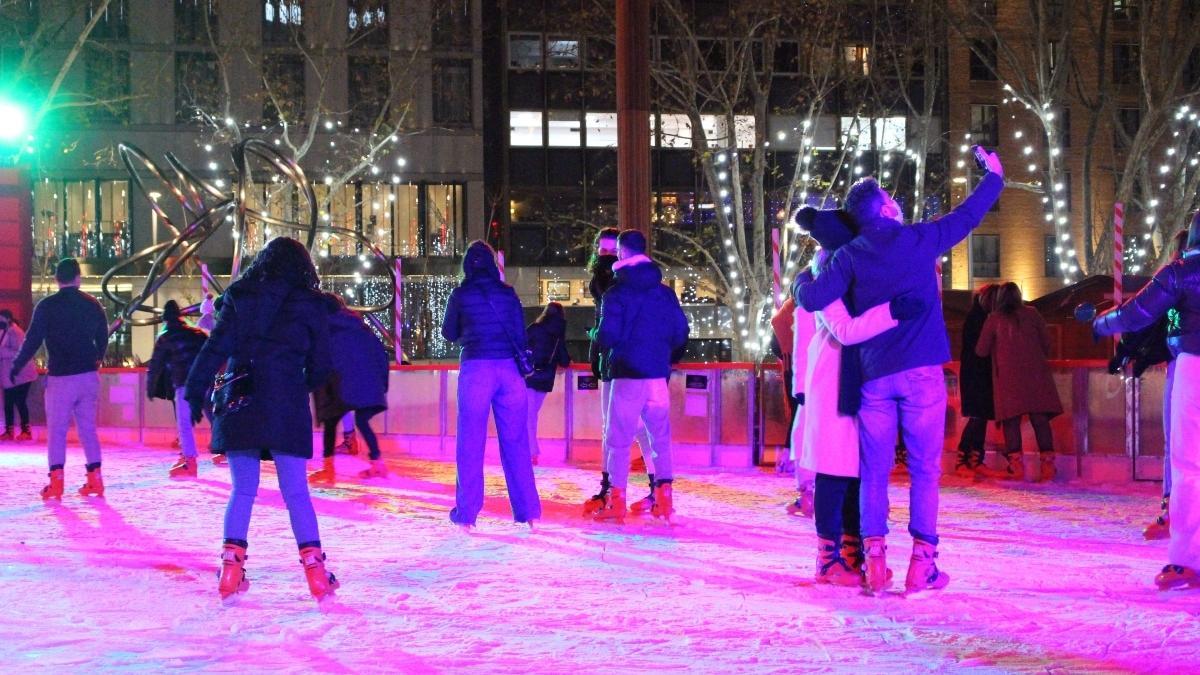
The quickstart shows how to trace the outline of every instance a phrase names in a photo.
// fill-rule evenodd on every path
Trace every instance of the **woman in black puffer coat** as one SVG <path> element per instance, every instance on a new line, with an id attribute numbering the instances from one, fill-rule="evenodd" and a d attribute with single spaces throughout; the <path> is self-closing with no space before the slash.
<path id="1" fill-rule="evenodd" d="M 215 327 L 188 375 L 186 394 L 194 422 L 200 419 L 204 393 L 223 364 L 228 375 L 248 372 L 247 402 L 241 407 L 214 410 L 213 451 L 227 455 L 232 476 L 232 490 L 224 521 L 224 543 L 219 590 L 224 600 L 249 588 L 244 572 L 250 514 L 258 489 L 261 459 L 273 459 L 311 594 L 320 601 L 339 586 L 333 576 L 325 571 L 316 517 L 308 491 L 305 466 L 313 451 L 309 392 L 325 383 L 332 372 L 326 300 L 318 289 L 319 280 L 307 249 L 297 240 L 281 237 L 273 238 L 225 294 Z"/>
<path id="2" fill-rule="evenodd" d="M 534 465 L 538 464 L 539 451 L 538 438 L 538 421 L 540 410 L 547 395 L 552 392 L 558 368 L 567 368 L 570 364 L 570 358 L 567 351 L 565 335 L 566 329 L 565 315 L 562 305 L 551 301 L 537 319 L 527 327 L 526 331 L 535 369 L 534 373 L 525 378 L 528 391 L 528 434 L 531 457 Z"/>
<path id="3" fill-rule="evenodd" d="M 164 329 L 156 341 L 147 374 L 148 397 L 174 400 L 181 457 L 168 469 L 171 478 L 197 477 L 197 452 L 190 412 L 184 400 L 186 383 L 190 369 L 206 340 L 205 333 L 184 323 L 177 301 L 171 300 L 164 305 L 163 316 Z"/>

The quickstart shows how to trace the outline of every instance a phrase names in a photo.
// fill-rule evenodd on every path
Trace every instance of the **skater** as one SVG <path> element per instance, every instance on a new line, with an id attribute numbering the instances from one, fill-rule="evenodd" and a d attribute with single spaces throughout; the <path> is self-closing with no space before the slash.
<path id="1" fill-rule="evenodd" d="M 156 340 L 147 373 L 147 392 L 149 398 L 162 398 L 174 401 L 181 456 L 169 469 L 168 474 L 171 478 L 197 477 L 197 451 L 190 411 L 185 399 L 185 390 L 188 374 L 195 359 L 207 338 L 204 332 L 188 326 L 183 320 L 178 302 L 170 300 L 163 306 L 163 331 Z M 161 377 L 165 386 L 162 391 L 156 391 L 156 386 Z"/>
<path id="2" fill-rule="evenodd" d="M 985 322 L 975 351 L 979 357 L 991 357 L 996 420 L 1000 420 L 1005 440 L 1006 480 L 1024 481 L 1024 465 L 1020 425 L 1021 417 L 1027 415 L 1034 431 L 1040 455 L 1040 467 L 1037 481 L 1051 481 L 1055 476 L 1055 454 L 1049 420 L 1062 413 L 1062 406 L 1047 361 L 1051 345 L 1050 336 L 1045 323 L 1036 310 L 1025 305 L 1019 287 L 1011 281 L 997 288 L 994 309 Z"/>
<path id="3" fill-rule="evenodd" d="M 593 327 L 599 324 L 603 297 L 615 282 L 613 267 L 618 260 L 617 244 L 620 231 L 612 226 L 600 230 L 595 239 L 593 255 L 587 266 L 592 275 L 589 284 L 589 290 L 595 304 L 595 320 Z M 589 357 L 593 374 L 599 383 L 601 414 L 601 462 L 602 474 L 600 490 L 584 503 L 583 515 L 588 518 L 602 509 L 610 487 L 610 468 L 608 464 L 607 445 L 603 438 L 603 430 L 607 428 L 607 418 L 611 393 L 611 379 L 605 373 L 602 350 L 593 339 L 589 344 Z M 630 470 L 646 470 L 650 487 L 646 497 L 630 505 L 630 510 L 636 513 L 649 512 L 653 503 L 654 493 L 654 470 L 653 461 L 646 450 L 649 444 L 644 426 L 640 422 L 634 437 L 640 449 L 641 467 L 635 459 L 631 464 Z"/>
<path id="4" fill-rule="evenodd" d="M 963 323 L 960 359 L 960 380 L 961 414 L 967 421 L 961 434 L 958 446 L 959 455 L 954 472 L 960 477 L 972 480 L 977 480 L 987 477 L 996 477 L 997 473 L 989 469 L 984 462 L 986 433 L 988 422 L 995 419 L 991 357 L 977 356 L 976 349 L 986 319 L 993 309 L 997 285 L 987 283 L 973 294 L 972 305 Z"/>
<path id="5" fill-rule="evenodd" d="M 681 356 L 688 339 L 689 325 L 674 291 L 662 283 L 662 274 L 657 264 L 646 255 L 646 238 L 639 230 L 626 230 L 618 238 L 618 261 L 613 267 L 616 282 L 604 295 L 599 321 L 591 337 L 604 352 L 603 363 L 606 375 L 612 382 L 603 437 L 607 452 L 610 486 L 603 507 L 593 516 L 597 520 L 622 522 L 627 511 L 626 492 L 629 469 L 629 449 L 640 420 L 650 438 L 645 453 L 656 469 L 651 515 L 669 519 L 673 509 L 669 377 L 672 364 Z"/>
<path id="6" fill-rule="evenodd" d="M 450 294 L 442 328 L 443 338 L 461 346 L 457 394 L 458 410 L 456 441 L 456 504 L 450 513 L 450 520 L 465 529 L 473 528 L 484 501 L 483 463 L 489 411 L 494 413 L 501 460 L 514 520 L 532 526 L 541 516 L 541 503 L 536 488 L 527 438 L 527 389 L 516 359 L 526 359 L 526 338 L 521 304 L 514 290 L 501 280 L 493 249 L 484 242 L 477 240 L 469 245 L 462 263 L 463 280 Z"/>
<path id="7" fill-rule="evenodd" d="M 793 473 L 796 482 L 797 496 L 785 506 L 787 514 L 806 518 L 813 517 L 814 475 L 797 464 L 799 449 L 802 443 L 804 424 L 805 382 L 804 375 L 806 369 L 808 346 L 815 332 L 814 315 L 797 307 L 789 289 L 789 296 L 772 317 L 773 345 L 777 345 L 777 355 L 784 364 L 784 382 L 787 401 L 792 410 L 787 445 L 788 454 L 786 460 L 777 461 L 777 471 Z"/>
<path id="8" fill-rule="evenodd" d="M 526 330 L 535 368 L 534 372 L 525 378 L 528 391 L 527 434 L 533 464 L 537 466 L 540 452 L 537 435 L 539 414 L 546 397 L 553 389 L 557 370 L 571 365 L 565 338 L 566 324 L 563 306 L 555 301 L 547 304 L 543 312 Z"/>
<path id="9" fill-rule="evenodd" d="M 899 320 L 916 318 L 922 314 L 925 304 L 918 299 L 900 297 L 871 308 L 858 317 L 851 317 L 843 301 L 839 298 L 815 314 L 815 334 L 807 349 L 806 369 L 801 375 L 804 381 L 803 433 L 797 469 L 815 473 L 815 515 L 818 545 L 815 579 L 819 583 L 858 587 L 863 582 L 863 560 L 859 521 L 859 433 L 856 416 L 839 411 L 839 403 L 853 407 L 857 402 L 841 401 L 843 373 L 847 368 L 858 369 L 857 356 L 851 351 L 852 362 L 844 363 L 843 345 L 857 344 L 897 327 Z M 796 223 L 819 243 L 821 248 L 813 259 L 811 274 L 818 276 L 833 254 L 853 237 L 847 217 L 839 210 L 820 210 L 805 206 L 794 215 Z M 858 378 L 852 376 L 846 395 L 858 399 Z"/>
<path id="10" fill-rule="evenodd" d="M 927 303 L 923 315 L 858 346 L 863 382 L 859 415 L 862 530 L 866 555 L 866 575 L 869 592 L 880 593 L 890 585 L 886 561 L 888 500 L 887 483 L 894 459 L 898 425 L 903 432 L 911 480 L 909 533 L 915 538 L 905 586 L 909 592 L 944 588 L 950 578 L 936 566 L 938 485 L 944 433 L 946 391 L 942 366 L 950 357 L 935 271 L 935 261 L 977 227 L 1003 188 L 1002 166 L 996 155 L 978 150 L 988 170 L 972 194 L 951 213 L 936 221 L 903 226 L 901 207 L 870 177 L 854 183 L 846 197 L 845 207 L 860 234 L 834 254 L 819 278 L 796 286 L 797 301 L 808 311 L 817 311 L 846 295 L 852 314 L 903 294 L 912 294 Z"/>
<path id="11" fill-rule="evenodd" d="M 101 449 L 96 429 L 96 420 L 100 383 L 98 371 L 107 348 L 108 326 L 104 310 L 96 299 L 80 290 L 81 276 L 79 263 L 73 258 L 64 258 L 57 263 L 54 275 L 60 291 L 41 300 L 36 306 L 26 338 L 12 365 L 9 375 L 15 381 L 44 341 L 48 356 L 48 374 L 45 393 L 49 482 L 41 491 L 42 499 L 61 499 L 64 489 L 64 469 L 68 428 L 73 418 L 86 458 L 87 481 L 78 490 L 79 495 L 102 497 L 105 491 L 101 472 Z"/>
<path id="12" fill-rule="evenodd" d="M 211 332 L 215 326 L 216 320 L 216 306 L 213 294 L 206 292 L 205 297 L 200 306 L 200 318 L 198 319 L 196 327 L 206 333 Z"/>
<path id="13" fill-rule="evenodd" d="M 244 570 L 251 513 L 258 490 L 262 460 L 273 460 L 311 595 L 319 601 L 333 593 L 340 583 L 326 570 L 319 530 L 305 475 L 306 461 L 312 457 L 312 425 L 307 392 L 325 383 L 331 372 L 327 311 L 315 269 L 305 246 L 292 238 L 275 237 L 261 250 L 239 279 L 227 288 L 214 330 L 196 358 L 187 379 L 186 396 L 194 423 L 201 419 L 204 396 L 211 384 L 214 388 L 213 451 L 227 455 L 233 489 L 225 512 L 221 570 L 218 590 L 222 600 L 229 600 L 250 586 Z M 214 386 L 214 377 L 223 364 L 226 372 Z"/>
<path id="14" fill-rule="evenodd" d="M 1171 401 L 1175 367 L 1174 357 L 1168 345 L 1168 334 L 1171 312 L 1167 313 L 1148 328 L 1135 332 L 1122 334 L 1116 350 L 1116 355 L 1110 360 L 1108 370 L 1110 374 L 1120 374 L 1128 364 L 1131 377 L 1139 379 L 1148 367 L 1166 362 L 1163 401 L 1164 450 L 1163 455 L 1163 484 L 1159 515 L 1144 528 L 1142 534 L 1146 540 L 1168 539 L 1170 535 L 1169 503 L 1172 489 L 1171 476 L 1171 440 L 1170 435 Z M 1178 231 L 1173 239 L 1172 262 L 1177 261 L 1182 257 L 1187 244 L 1188 229 Z"/>
<path id="15" fill-rule="evenodd" d="M 342 437 L 342 441 L 336 446 L 335 451 L 337 454 L 358 455 L 358 440 L 355 431 L 355 416 L 353 412 L 347 412 L 341 419 Z"/>
<path id="16" fill-rule="evenodd" d="M 332 485 L 335 481 L 335 442 L 339 421 L 349 416 L 358 427 L 368 447 L 369 466 L 358 474 L 360 478 L 386 477 L 387 468 L 381 456 L 378 440 L 370 424 L 370 419 L 387 409 L 388 371 L 388 355 L 383 345 L 358 314 L 349 309 L 339 295 L 328 292 L 325 296 L 329 317 L 329 331 L 334 375 L 325 385 L 314 392 L 314 400 L 317 417 L 323 424 L 323 468 L 309 475 L 309 483 Z"/>
<path id="17" fill-rule="evenodd" d="M 10 310 L 3 308 L 0 312 L 0 385 L 3 389 L 5 424 L 4 434 L 0 436 L 0 441 L 32 441 L 27 402 L 28 393 L 32 383 L 38 375 L 35 365 L 30 360 L 20 372 L 13 373 L 13 363 L 25 340 L 25 333 Z M 14 412 L 18 413 L 20 418 L 20 435 L 14 435 Z"/>
<path id="18" fill-rule="evenodd" d="M 1200 435 L 1200 388 L 1196 384 L 1200 376 L 1200 211 L 1192 217 L 1185 251 L 1181 258 L 1160 269 L 1140 292 L 1120 306 L 1096 318 L 1093 325 L 1095 336 L 1108 336 L 1118 333 L 1131 333 L 1150 327 L 1157 319 L 1172 313 L 1167 336 L 1168 347 L 1175 357 L 1170 406 L 1171 498 L 1169 503 L 1170 537 L 1168 548 L 1168 563 L 1155 578 L 1156 585 L 1163 590 L 1185 587 L 1200 587 L 1200 455 L 1193 440 Z"/>

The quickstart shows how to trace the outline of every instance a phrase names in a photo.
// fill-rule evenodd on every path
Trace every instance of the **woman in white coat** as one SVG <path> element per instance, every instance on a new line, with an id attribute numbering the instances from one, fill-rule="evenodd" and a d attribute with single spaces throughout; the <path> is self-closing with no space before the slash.
<path id="1" fill-rule="evenodd" d="M 27 441 L 32 440 L 27 403 L 27 397 L 32 382 L 37 379 L 37 369 L 31 360 L 17 373 L 12 372 L 13 363 L 24 342 L 26 335 L 10 310 L 3 308 L 0 312 L 0 385 L 3 389 L 5 424 L 5 431 L 0 437 L 0 441 Z M 14 433 L 14 411 L 20 415 L 20 435 Z"/>
<path id="2" fill-rule="evenodd" d="M 807 361 L 804 377 L 803 437 L 797 467 L 815 473 L 815 521 L 819 541 L 815 579 L 820 583 L 853 586 L 861 585 L 862 553 L 859 531 L 859 437 L 856 415 L 839 412 L 839 384 L 848 371 L 857 367 L 857 358 L 853 353 L 844 355 L 853 360 L 843 365 L 843 345 L 855 345 L 892 329 L 902 320 L 919 315 L 923 302 L 904 297 L 868 309 L 855 318 L 840 298 L 815 314 L 815 332 L 807 348 Z M 834 252 L 854 237 L 849 220 L 840 210 L 820 210 L 804 207 L 795 216 L 797 224 L 820 244 L 811 272 L 816 276 Z M 856 380 L 842 395 L 856 398 L 858 388 Z M 842 407 L 855 404 L 842 400 Z"/>

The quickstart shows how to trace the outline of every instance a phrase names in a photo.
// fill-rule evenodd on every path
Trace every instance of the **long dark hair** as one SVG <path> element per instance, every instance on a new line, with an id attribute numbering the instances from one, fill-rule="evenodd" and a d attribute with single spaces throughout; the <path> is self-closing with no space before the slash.
<path id="1" fill-rule="evenodd" d="M 1024 306 L 1024 302 L 1020 288 L 1015 282 L 1010 281 L 1000 285 L 996 292 L 995 303 L 995 311 L 1008 315 L 1014 314 L 1017 310 Z"/>
<path id="2" fill-rule="evenodd" d="M 593 271 L 600 258 L 598 251 L 599 243 L 602 239 L 609 238 L 616 240 L 620 234 L 620 229 L 613 227 L 606 227 L 599 230 L 593 241 L 592 250 L 587 265 L 588 271 Z"/>
<path id="3" fill-rule="evenodd" d="M 534 324 L 541 324 L 551 322 L 565 322 L 565 315 L 563 307 L 559 302 L 549 302 L 546 306 L 541 314 L 535 319 Z"/>
<path id="4" fill-rule="evenodd" d="M 996 284 L 985 284 L 978 289 L 974 294 L 973 299 L 973 309 L 977 308 L 986 313 L 991 312 L 994 307 L 995 295 L 998 288 Z"/>
<path id="5" fill-rule="evenodd" d="M 494 249 L 483 240 L 474 240 L 469 245 L 464 255 L 462 263 L 462 271 L 463 283 L 469 283 L 481 279 L 491 279 L 500 280 L 500 275 Z"/>
<path id="6" fill-rule="evenodd" d="M 257 281 L 280 280 L 293 287 L 315 290 L 319 287 L 319 278 L 309 252 L 302 243 L 294 239 L 285 237 L 276 237 L 269 242 L 266 247 L 259 252 L 240 277 L 249 281 Z"/>

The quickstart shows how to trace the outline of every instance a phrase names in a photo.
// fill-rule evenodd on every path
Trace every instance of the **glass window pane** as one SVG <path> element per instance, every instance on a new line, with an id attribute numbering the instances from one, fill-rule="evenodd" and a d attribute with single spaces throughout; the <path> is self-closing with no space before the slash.
<path id="1" fill-rule="evenodd" d="M 548 145 L 554 147 L 579 147 L 581 143 L 580 122 L 580 113 L 576 111 L 548 111 Z"/>
<path id="2" fill-rule="evenodd" d="M 462 184 L 440 185 L 435 184 L 426 186 L 427 197 L 425 206 L 427 239 L 428 245 L 425 254 L 433 256 L 454 256 L 459 248 L 458 244 L 463 225 L 464 206 L 463 197 L 463 188 Z"/>
<path id="3" fill-rule="evenodd" d="M 587 132 L 587 147 L 617 147 L 617 118 L 616 113 L 585 113 L 585 121 Z"/>
<path id="4" fill-rule="evenodd" d="M 579 40 L 556 37 L 547 38 L 546 51 L 547 68 L 552 69 L 577 69 L 580 65 Z"/>
<path id="5" fill-rule="evenodd" d="M 540 69 L 542 65 L 541 38 L 540 34 L 510 34 L 509 39 L 509 67 L 516 69 Z"/>
<path id="6" fill-rule="evenodd" d="M 542 113 L 538 111 L 515 111 L 510 111 L 510 146 L 543 146 L 542 131 Z"/>
<path id="7" fill-rule="evenodd" d="M 684 114 L 664 114 L 660 116 L 661 122 L 661 146 L 665 148 L 692 148 L 692 127 L 690 119 Z"/>

